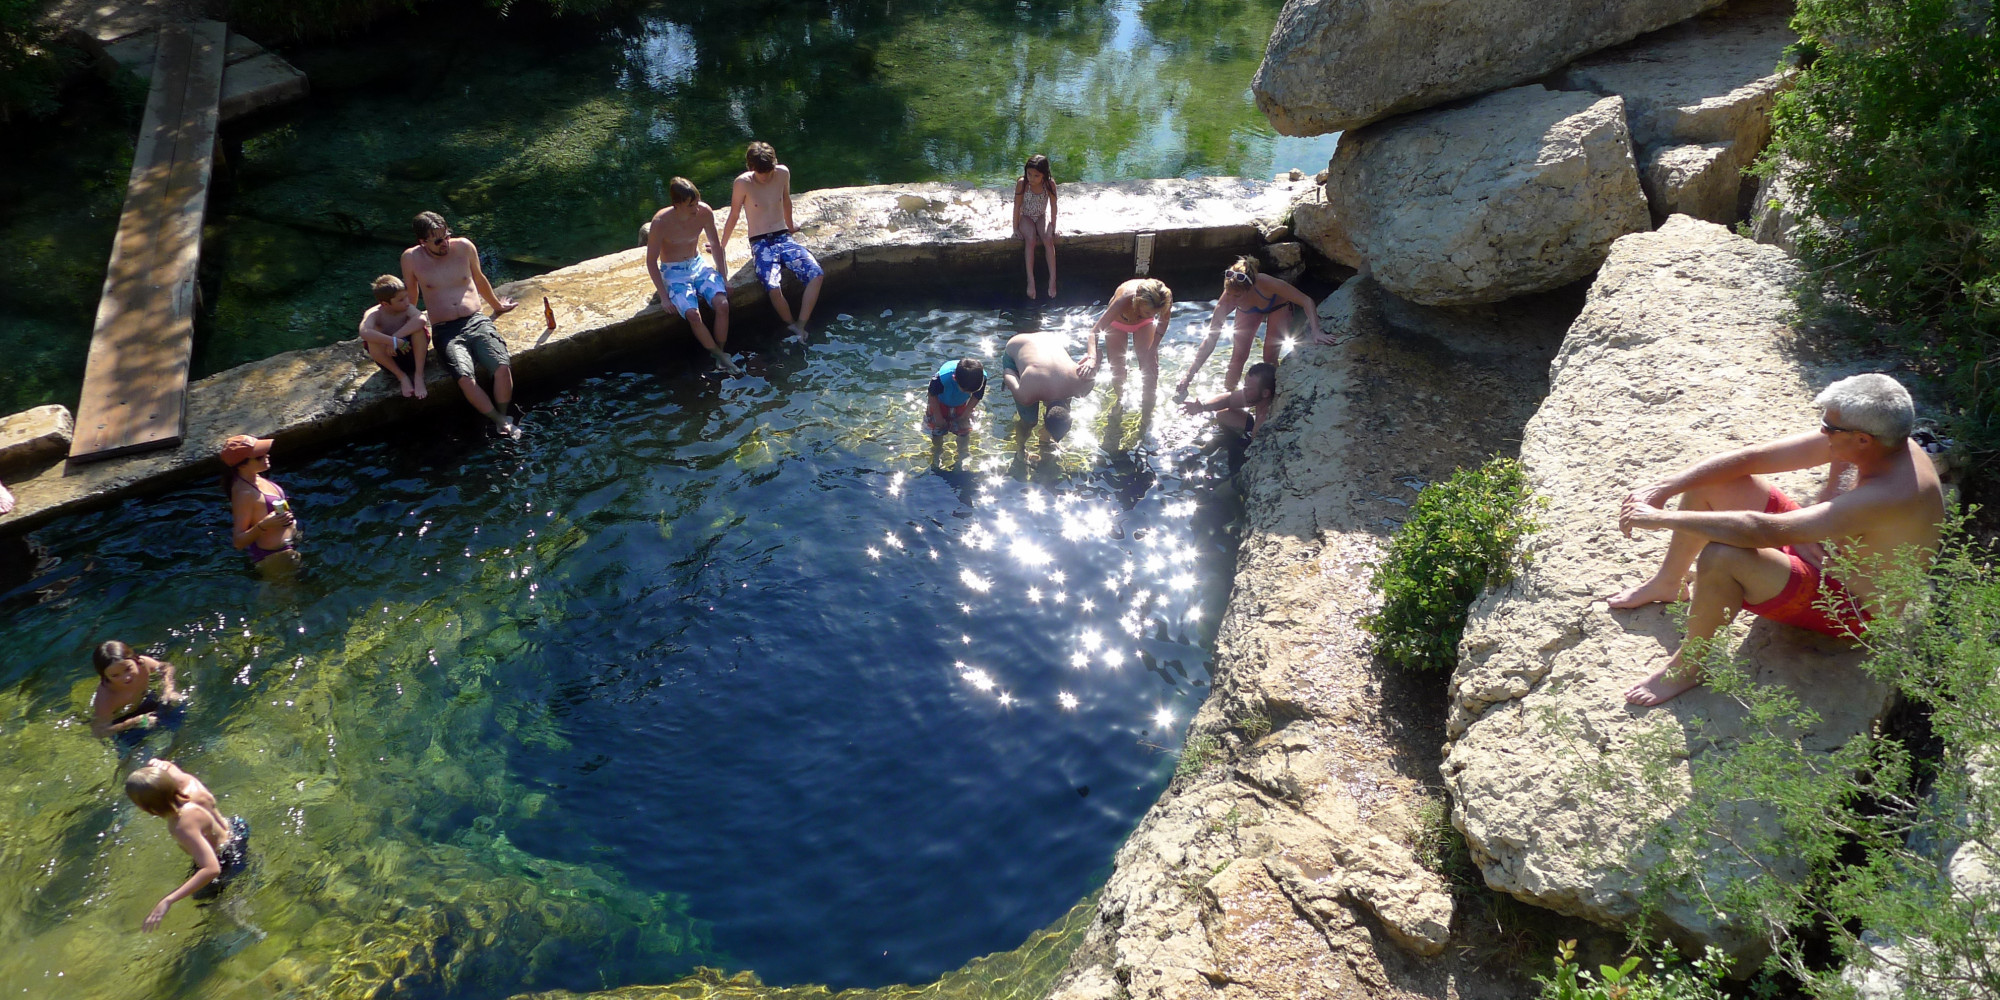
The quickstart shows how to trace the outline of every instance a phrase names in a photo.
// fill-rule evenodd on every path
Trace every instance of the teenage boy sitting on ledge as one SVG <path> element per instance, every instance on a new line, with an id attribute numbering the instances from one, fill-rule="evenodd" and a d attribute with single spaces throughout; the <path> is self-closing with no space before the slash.
<path id="1" fill-rule="evenodd" d="M 415 308 L 403 282 L 393 275 L 380 275 L 371 285 L 376 304 L 365 312 L 359 324 L 359 336 L 370 357 L 399 383 L 402 397 L 427 398 L 424 371 L 430 336 L 428 321 L 424 314 Z"/>

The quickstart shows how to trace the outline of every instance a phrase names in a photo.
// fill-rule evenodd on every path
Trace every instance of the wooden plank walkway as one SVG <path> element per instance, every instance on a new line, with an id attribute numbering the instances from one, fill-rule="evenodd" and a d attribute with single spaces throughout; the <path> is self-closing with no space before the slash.
<path id="1" fill-rule="evenodd" d="M 218 21 L 160 27 L 151 88 L 136 145 L 130 181 L 96 319 L 70 453 L 73 462 L 177 445 L 183 438 L 199 245 L 213 161 L 225 51 L 226 27 Z"/>

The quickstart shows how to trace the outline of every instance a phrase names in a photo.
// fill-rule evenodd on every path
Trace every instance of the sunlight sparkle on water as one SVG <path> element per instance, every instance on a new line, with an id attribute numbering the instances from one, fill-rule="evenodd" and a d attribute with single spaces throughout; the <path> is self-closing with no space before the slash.
<path id="1" fill-rule="evenodd" d="M 1094 599 L 1086 597 L 1080 601 L 1080 610 L 1086 613 L 1093 612 L 1096 607 L 1096 603 Z"/>
<path id="2" fill-rule="evenodd" d="M 1053 561 L 1053 555 L 1041 547 L 1032 543 L 1021 543 L 1013 547 L 1013 553 L 1018 561 L 1030 567 L 1039 567 L 1044 566 Z M 1013 530 L 1009 528 L 1007 533 L 1012 534 Z"/>
<path id="3" fill-rule="evenodd" d="M 1170 727 L 1174 723 L 1175 718 L 1171 710 L 1165 707 L 1161 707 L 1153 716 L 1153 720 L 1156 725 L 1162 728 Z"/>
<path id="4" fill-rule="evenodd" d="M 1043 599 L 1042 591 L 1037 587 L 1030 587 L 1026 594 L 1028 600 L 1033 603 L 1040 603 Z"/>
<path id="5" fill-rule="evenodd" d="M 1083 631 L 1080 636 L 1080 642 L 1087 651 L 1094 651 L 1102 647 L 1103 639 L 1098 631 L 1092 629 Z"/>
<path id="6" fill-rule="evenodd" d="M 1102 654 L 1102 659 L 1107 666 L 1114 668 L 1121 666 L 1125 658 L 1123 651 L 1115 648 L 1106 648 Z"/>
<path id="7" fill-rule="evenodd" d="M 865 550 L 867 555 L 872 559 L 879 560 L 882 555 L 881 551 L 874 546 L 870 546 Z"/>
<path id="8" fill-rule="evenodd" d="M 1062 691 L 1058 693 L 1058 701 L 1061 707 L 1066 710 L 1073 710 L 1077 708 L 1079 703 L 1077 697 L 1066 691 Z"/>
<path id="9" fill-rule="evenodd" d="M 1086 653 L 1080 651 L 1073 654 L 1071 661 L 1072 666 L 1078 669 L 1086 669 L 1089 663 L 1089 659 Z"/>
<path id="10" fill-rule="evenodd" d="M 993 582 L 979 576 L 970 569 L 963 569 L 960 575 L 961 581 L 968 587 L 980 593 L 987 593 L 991 588 Z M 970 609 L 966 608 L 968 614 Z"/>

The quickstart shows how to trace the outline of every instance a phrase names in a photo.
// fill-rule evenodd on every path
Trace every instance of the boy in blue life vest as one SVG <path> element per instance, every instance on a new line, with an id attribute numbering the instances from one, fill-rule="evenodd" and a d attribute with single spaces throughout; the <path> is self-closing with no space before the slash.
<path id="1" fill-rule="evenodd" d="M 944 363 L 929 383 L 924 429 L 932 438 L 931 464 L 934 469 L 940 464 L 944 434 L 948 431 L 958 436 L 959 442 L 955 468 L 962 468 L 969 446 L 969 437 L 972 426 L 972 412 L 983 397 L 986 385 L 986 378 L 982 363 L 977 359 L 968 357 Z"/>

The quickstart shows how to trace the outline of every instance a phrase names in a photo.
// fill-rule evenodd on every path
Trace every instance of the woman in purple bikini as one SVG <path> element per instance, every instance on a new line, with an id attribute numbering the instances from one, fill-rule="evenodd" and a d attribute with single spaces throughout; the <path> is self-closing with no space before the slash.
<path id="1" fill-rule="evenodd" d="M 1207 334 L 1194 359 L 1176 387 L 1176 398 L 1184 398 L 1195 376 L 1216 348 L 1224 319 L 1235 312 L 1234 338 L 1223 387 L 1231 392 L 1236 389 L 1261 325 L 1265 330 L 1262 362 L 1275 366 L 1279 362 L 1282 342 L 1293 328 L 1291 315 L 1295 307 L 1304 317 L 1317 345 L 1333 343 L 1320 328 L 1315 302 L 1293 285 L 1272 275 L 1261 274 L 1254 258 L 1242 257 L 1223 273 L 1224 285 L 1208 323 Z"/>
<path id="2" fill-rule="evenodd" d="M 1151 397 L 1157 383 L 1159 346 L 1166 331 L 1172 306 L 1172 293 L 1166 284 L 1157 278 L 1137 278 L 1121 283 L 1104 312 L 1089 334 L 1094 339 L 1099 331 L 1105 331 L 1106 352 L 1112 367 L 1114 383 L 1122 383 L 1125 375 L 1126 335 L 1132 335 L 1133 346 L 1144 369 L 1144 393 Z"/>
<path id="3" fill-rule="evenodd" d="M 254 566 L 268 578 L 288 575 L 297 569 L 302 559 L 296 548 L 296 520 L 284 490 L 261 474 L 272 466 L 268 457 L 273 441 L 238 434 L 225 441 L 220 457 L 229 470 L 223 482 L 231 500 L 233 526 L 232 544 L 248 553 Z"/>

